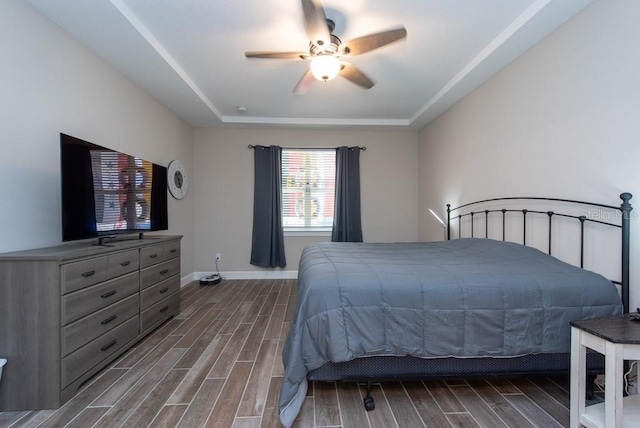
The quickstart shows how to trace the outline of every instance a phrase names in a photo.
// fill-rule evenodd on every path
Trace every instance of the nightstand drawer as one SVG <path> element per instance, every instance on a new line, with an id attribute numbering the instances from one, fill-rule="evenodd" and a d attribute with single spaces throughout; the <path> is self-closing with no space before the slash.
<path id="1" fill-rule="evenodd" d="M 62 330 L 62 342 L 61 344 L 62 356 L 65 356 L 88 343 L 108 331 L 116 327 L 133 316 L 139 313 L 139 294 L 135 294 L 66 326 Z"/>
<path id="2" fill-rule="evenodd" d="M 139 265 L 139 250 L 136 249 L 111 255 L 108 258 L 108 274 L 109 278 L 115 278 L 130 272 L 138 271 Z"/>
<path id="3" fill-rule="evenodd" d="M 93 285 L 108 279 L 108 257 L 100 257 L 68 264 L 62 266 L 62 293 L 64 294 L 84 288 L 88 286 Z"/>
<path id="4" fill-rule="evenodd" d="M 179 274 L 180 270 L 180 258 L 176 258 L 144 269 L 141 273 L 141 289 L 143 289 L 169 278 L 174 275 Z"/>
<path id="5" fill-rule="evenodd" d="M 63 359 L 61 364 L 62 386 L 63 388 L 124 346 L 138 335 L 139 327 L 139 316 L 136 315 L 120 325 L 79 349 Z"/>
<path id="6" fill-rule="evenodd" d="M 62 297 L 61 310 L 62 324 L 65 325 L 112 304 L 139 291 L 139 274 L 137 271 L 124 276 L 68 294 Z"/>
<path id="7" fill-rule="evenodd" d="M 141 292 L 141 310 L 144 310 L 161 300 L 180 290 L 180 277 L 176 275 L 173 277 L 147 288 Z"/>
<path id="8" fill-rule="evenodd" d="M 159 302 L 142 312 L 141 319 L 141 332 L 146 330 L 154 326 L 160 322 L 178 314 L 180 309 L 180 298 L 179 293 L 175 293 Z"/>

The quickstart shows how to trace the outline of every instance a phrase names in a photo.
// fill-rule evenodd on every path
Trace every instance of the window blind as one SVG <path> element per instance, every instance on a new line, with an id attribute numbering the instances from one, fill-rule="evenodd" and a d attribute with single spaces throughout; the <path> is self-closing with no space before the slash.
<path id="1" fill-rule="evenodd" d="M 330 231 L 333 224 L 335 189 L 335 149 L 283 149 L 281 166 L 282 186 L 282 208 L 283 226 L 285 231 Z"/>

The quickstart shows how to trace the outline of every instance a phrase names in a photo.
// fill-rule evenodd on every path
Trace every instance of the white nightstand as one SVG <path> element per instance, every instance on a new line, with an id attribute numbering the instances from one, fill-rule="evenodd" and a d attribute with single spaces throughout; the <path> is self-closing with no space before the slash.
<path id="1" fill-rule="evenodd" d="M 570 428 L 587 427 L 640 427 L 640 395 L 623 397 L 624 360 L 640 360 L 640 321 L 630 321 L 628 314 L 619 317 L 611 318 L 584 320 L 571 322 L 571 373 L 570 400 L 571 414 Z M 585 407 L 586 371 L 586 347 L 605 355 L 605 402 Z"/>

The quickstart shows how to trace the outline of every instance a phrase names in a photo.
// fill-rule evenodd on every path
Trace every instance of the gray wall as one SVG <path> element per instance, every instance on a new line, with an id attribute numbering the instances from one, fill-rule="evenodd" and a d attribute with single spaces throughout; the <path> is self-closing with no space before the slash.
<path id="1" fill-rule="evenodd" d="M 2 196 L 0 252 L 60 244 L 59 133 L 63 132 L 164 164 L 181 158 L 191 176 L 191 191 L 182 202 L 169 198 L 170 233 L 183 234 L 183 275 L 212 270 L 214 253 L 223 253 L 221 271 L 267 273 L 248 264 L 251 236 L 253 158 L 247 144 L 322 147 L 365 144 L 369 149 L 362 154 L 363 230 L 366 241 L 405 241 L 442 239 L 442 228 L 426 211 L 432 207 L 442 214 L 444 205 L 504 194 L 527 194 L 588 199 L 614 204 L 617 193 L 628 190 L 639 196 L 638 152 L 640 105 L 639 60 L 640 31 L 634 22 L 640 14 L 640 3 L 630 0 L 599 0 L 522 56 L 419 133 L 411 131 L 382 131 L 275 129 L 193 129 L 24 2 L 15 0 L 0 2 L 0 48 L 5 59 L 0 65 L 3 101 L 0 110 L 0 126 L 3 131 L 0 179 L 4 184 Z M 305 243 L 329 238 L 287 237 L 288 272 L 297 269 L 298 256 Z M 632 260 L 639 250 L 640 228 L 632 222 Z M 638 304 L 640 281 L 633 280 L 632 305 Z"/>
<path id="2" fill-rule="evenodd" d="M 363 240 L 384 242 L 401 241 L 416 241 L 418 234 L 418 132 L 407 131 L 295 130 L 269 129 L 211 129 L 196 129 L 194 139 L 195 267 L 196 273 L 213 270 L 215 253 L 222 253 L 221 271 L 234 273 L 255 271 L 263 275 L 270 275 L 267 270 L 250 265 L 253 199 L 253 153 L 247 145 L 279 145 L 283 147 L 309 147 L 366 146 L 360 157 Z M 326 237 L 285 237 L 287 263 L 286 271 L 296 271 L 301 250 L 309 242 L 330 239 Z"/>
<path id="3" fill-rule="evenodd" d="M 619 205 L 618 195 L 625 190 L 636 195 L 635 207 L 640 208 L 640 130 L 638 126 L 640 115 L 640 56 L 637 51 L 640 44 L 640 2 L 633 0 L 599 0 L 531 49 L 420 132 L 420 240 L 438 239 L 443 231 L 426 212 L 428 207 L 438 207 L 442 214 L 446 203 L 458 204 L 491 197 L 512 196 L 551 196 L 596 201 L 612 205 Z M 640 256 L 640 226 L 635 217 L 632 221 L 631 308 L 640 304 L 640 273 L 635 262 Z M 616 254 L 619 243 L 598 249 L 594 244 L 588 250 L 593 263 L 610 256 L 602 253 Z"/>
<path id="4" fill-rule="evenodd" d="M 192 170 L 192 128 L 124 77 L 23 1 L 3 0 L 0 4 L 0 49 L 3 59 L 0 63 L 0 75 L 2 99 L 0 106 L 0 128 L 2 132 L 0 164 L 0 180 L 3 184 L 2 196 L 0 252 L 56 245 L 61 243 L 60 174 L 59 132 L 65 133 L 165 165 L 175 158 L 182 159 L 188 170 Z M 193 196 L 189 195 L 184 201 L 169 200 L 169 233 L 184 235 L 182 267 L 183 274 L 193 272 Z"/>

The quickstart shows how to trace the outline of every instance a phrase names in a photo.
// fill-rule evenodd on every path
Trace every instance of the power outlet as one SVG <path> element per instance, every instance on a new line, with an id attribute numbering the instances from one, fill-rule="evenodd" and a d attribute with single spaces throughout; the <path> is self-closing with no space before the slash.
<path id="1" fill-rule="evenodd" d="M 221 261 L 221 253 L 216 253 L 216 261 Z"/>

